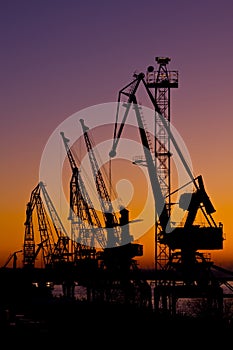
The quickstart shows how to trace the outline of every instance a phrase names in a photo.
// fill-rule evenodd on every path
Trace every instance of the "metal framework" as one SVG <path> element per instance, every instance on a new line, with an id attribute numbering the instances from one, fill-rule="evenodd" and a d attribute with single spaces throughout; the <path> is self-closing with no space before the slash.
<path id="1" fill-rule="evenodd" d="M 100 285 L 96 284 L 95 289 L 95 295 L 108 302 L 129 303 L 137 304 L 146 308 L 151 307 L 150 299 L 151 295 L 148 283 L 140 277 L 140 273 L 136 262 L 134 259 L 135 256 L 142 256 L 142 245 L 133 243 L 133 237 L 129 232 L 129 223 L 128 210 L 125 208 L 119 208 L 119 219 L 113 207 L 109 190 L 106 185 L 94 151 L 95 145 L 94 141 L 88 127 L 84 123 L 84 119 L 80 120 L 92 170 L 101 207 L 107 232 L 107 246 L 99 256 L 100 264 L 102 271 L 107 275 L 104 283 L 100 281 Z"/>
<path id="2" fill-rule="evenodd" d="M 65 137 L 64 132 L 61 132 L 61 134 L 72 171 L 72 175 L 70 183 L 70 209 L 69 220 L 71 220 L 71 238 L 74 245 L 73 247 L 74 253 L 78 258 L 87 257 L 95 257 L 96 247 L 104 248 L 107 244 L 105 233 L 100 220 L 95 210 L 94 206 L 88 193 L 70 148 L 69 145 L 69 139 Z"/>
<path id="3" fill-rule="evenodd" d="M 205 258 L 204 254 L 197 251 L 222 249 L 223 241 L 223 228 L 221 223 L 218 227 L 212 217 L 214 209 L 205 191 L 201 175 L 195 178 L 174 136 L 171 131 L 167 116 L 163 116 L 155 96 L 150 88 L 164 88 L 168 89 L 170 84 L 168 79 L 160 83 L 159 79 L 152 84 L 151 80 L 145 81 L 145 73 L 134 74 L 134 80 L 120 91 L 116 116 L 113 145 L 109 155 L 113 158 L 116 154 L 116 149 L 131 107 L 135 110 L 140 135 L 144 151 L 147 166 L 154 197 L 157 216 L 157 222 L 156 241 L 164 250 L 160 256 L 160 266 L 156 263 L 155 276 L 156 283 L 154 299 L 156 311 L 160 308 L 174 314 L 176 310 L 176 302 L 179 297 L 188 297 L 192 296 L 207 297 L 209 306 L 215 303 L 221 310 L 221 290 L 210 272 L 211 261 Z M 192 193 L 186 193 L 180 196 L 179 207 L 187 212 L 186 220 L 182 226 L 176 228 L 171 221 L 171 206 L 167 199 L 170 195 L 170 172 L 169 158 L 170 143 L 171 141 L 177 154 L 189 177 L 194 189 Z M 143 84 L 159 120 L 159 133 L 164 137 L 163 141 L 166 147 L 161 147 L 158 132 L 156 128 L 156 139 L 160 144 L 159 153 L 157 148 L 156 155 L 160 162 L 158 167 L 158 159 L 154 159 L 151 153 L 139 106 L 137 102 L 136 93 L 139 83 Z M 201 226 L 196 224 L 195 219 L 199 209 L 207 222 Z M 164 65 L 169 62 L 166 58 L 161 58 L 157 61 Z M 127 96 L 127 103 L 122 103 L 121 96 Z M 118 126 L 119 116 L 123 109 L 123 116 Z M 167 110 L 168 102 L 160 104 Z M 172 81 L 173 87 L 179 82 Z M 152 73 L 153 69 L 149 67 L 148 72 Z M 173 253 L 169 255 L 165 249 Z M 161 167 L 160 173 L 156 170 Z M 157 272 L 161 272 L 159 278 Z M 181 281 L 182 289 L 179 284 Z"/>
<path id="4" fill-rule="evenodd" d="M 46 210 L 42 200 L 40 191 L 41 187 L 39 183 L 34 189 L 31 194 L 30 200 L 27 205 L 26 213 L 25 230 L 23 250 L 23 267 L 34 267 L 36 258 L 40 250 L 42 250 L 42 254 L 43 262 L 45 267 L 51 265 L 53 261 L 53 254 L 55 246 L 56 238 L 52 229 L 49 217 Z M 40 242 L 36 251 L 35 247 L 36 247 L 34 230 L 33 217 L 33 212 L 36 207 L 37 218 L 38 220 L 38 227 L 40 238 Z"/>
<path id="5" fill-rule="evenodd" d="M 158 107 L 163 116 L 168 122 L 167 126 L 170 130 L 171 110 L 171 88 L 178 88 L 178 71 L 168 71 L 167 66 L 171 59 L 167 57 L 156 57 L 156 61 L 158 65 L 158 69 L 156 71 L 152 65 L 147 68 L 146 79 L 147 87 L 153 92 Z M 171 212 L 171 163 L 170 140 L 169 134 L 165 128 L 158 114 L 155 111 L 155 143 L 154 147 L 155 151 L 155 162 L 160 185 L 166 204 L 169 217 Z M 168 246 L 161 243 L 158 238 L 162 229 L 157 219 L 155 225 L 155 269 L 162 269 L 167 268 L 167 264 L 170 258 L 171 252 Z"/>
<path id="6" fill-rule="evenodd" d="M 99 167 L 94 151 L 94 143 L 90 136 L 88 132 L 89 128 L 84 124 L 84 120 L 80 118 L 80 121 L 82 128 L 85 142 L 90 162 L 92 171 L 96 186 L 96 188 L 104 218 L 105 225 L 107 232 L 107 247 L 112 248 L 110 247 L 115 247 L 119 246 L 124 243 L 124 244 L 128 243 L 132 240 L 132 236 L 128 235 L 128 237 L 121 237 L 121 233 L 120 224 L 116 213 L 113 207 L 111 198 L 103 177 L 102 173 Z"/>
<path id="7" fill-rule="evenodd" d="M 39 185 L 43 194 L 44 200 L 53 223 L 54 228 L 56 233 L 57 240 L 54 246 L 53 256 L 53 260 L 59 263 L 67 261 L 67 262 L 71 260 L 72 258 L 70 252 L 70 239 L 61 220 L 51 199 L 47 191 L 44 183 L 40 181 Z"/>

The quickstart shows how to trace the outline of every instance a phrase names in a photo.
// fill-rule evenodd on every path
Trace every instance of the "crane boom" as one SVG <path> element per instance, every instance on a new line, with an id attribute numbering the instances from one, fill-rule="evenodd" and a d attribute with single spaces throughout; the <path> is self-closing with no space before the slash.
<path id="1" fill-rule="evenodd" d="M 83 130 L 85 142 L 89 157 L 92 171 L 96 186 L 102 211 L 103 213 L 108 234 L 108 247 L 112 247 L 117 246 L 121 244 L 121 240 L 118 220 L 115 212 L 114 211 L 110 196 L 108 191 L 97 161 L 96 157 L 94 153 L 93 144 L 88 134 L 89 128 L 84 124 L 84 120 L 80 118 L 80 122 Z"/>
<path id="2" fill-rule="evenodd" d="M 61 220 L 51 199 L 46 189 L 45 184 L 41 181 L 39 184 L 40 188 L 41 188 L 46 205 L 53 223 L 53 224 L 57 238 L 56 244 L 55 245 L 53 255 L 55 260 L 55 256 L 59 261 L 66 259 L 64 260 L 69 260 L 70 255 L 69 250 L 69 241 L 70 241 L 69 237 Z"/>
<path id="3" fill-rule="evenodd" d="M 56 233 L 58 238 L 62 236 L 64 237 L 68 237 L 66 230 L 60 218 L 50 197 L 44 183 L 40 181 L 39 185 L 42 191 L 48 210 L 53 222 Z"/>
<path id="4" fill-rule="evenodd" d="M 164 232 L 166 232 L 167 226 L 169 223 L 169 217 L 167 209 L 165 203 L 165 199 L 162 193 L 156 170 L 150 150 L 149 144 L 143 123 L 135 94 L 140 83 L 144 78 L 144 74 L 140 73 L 131 83 L 132 88 L 129 93 L 127 90 L 130 86 L 129 83 L 125 88 L 121 89 L 118 97 L 118 105 L 116 119 L 114 134 L 115 136 L 113 142 L 112 150 L 109 152 L 110 157 L 114 157 L 116 154 L 116 149 L 122 133 L 129 112 L 132 105 L 135 110 L 137 120 L 141 139 L 148 168 L 148 172 L 153 193 L 156 204 L 157 210 L 160 220 L 161 227 L 162 227 Z M 123 104 L 125 111 L 120 126 L 117 132 L 117 121 L 119 118 L 119 107 L 122 103 L 121 98 L 122 94 L 128 97 L 127 102 Z M 156 105 L 157 111 L 160 108 Z M 135 85 L 135 79 L 138 82 Z"/>
<path id="5" fill-rule="evenodd" d="M 70 184 L 70 218 L 72 222 L 73 237 L 78 237 L 78 242 L 86 245 L 87 246 L 96 246 L 96 242 L 101 248 L 105 248 L 107 244 L 105 235 L 99 218 L 96 212 L 93 204 L 84 183 L 79 170 L 77 166 L 69 145 L 69 139 L 65 137 L 64 132 L 61 132 L 61 134 L 63 141 L 67 154 L 72 172 L 72 178 Z M 75 232 L 79 231 L 76 236 Z"/>
<path id="6" fill-rule="evenodd" d="M 22 250 L 18 250 L 16 251 L 11 254 L 10 255 L 7 260 L 2 267 L 2 268 L 6 268 L 12 259 L 13 259 L 13 266 L 14 270 L 16 268 L 17 254 L 22 252 Z"/>

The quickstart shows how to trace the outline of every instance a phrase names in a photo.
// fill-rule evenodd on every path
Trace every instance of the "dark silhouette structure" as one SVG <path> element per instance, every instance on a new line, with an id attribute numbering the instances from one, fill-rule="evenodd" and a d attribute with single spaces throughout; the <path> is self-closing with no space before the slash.
<path id="1" fill-rule="evenodd" d="M 136 119 L 140 138 L 144 154 L 138 165 L 143 162 L 147 168 L 156 211 L 155 230 L 155 268 L 150 271 L 140 269 L 136 258 L 143 255 L 143 245 L 134 243 L 130 231 L 129 211 L 124 207 L 119 208 L 119 212 L 115 212 L 112 205 L 110 193 L 100 169 L 94 151 L 94 145 L 89 135 L 89 128 L 80 120 L 101 208 L 101 212 L 96 211 L 69 144 L 69 139 L 61 132 L 71 171 L 71 178 L 69 182 L 70 199 L 69 218 L 71 225 L 71 233 L 70 238 L 60 219 L 44 184 L 40 182 L 32 191 L 26 210 L 22 268 L 16 268 L 17 255 L 21 250 L 14 252 L 0 270 L 0 277 L 5 289 L 1 289 L 1 297 L 4 301 L 2 313 L 9 309 L 14 316 L 22 309 L 34 319 L 40 317 L 45 318 L 49 325 L 56 324 L 56 330 L 61 328 L 59 314 L 68 316 L 66 310 L 84 315 L 88 313 L 90 321 L 97 310 L 100 315 L 102 309 L 104 320 L 111 315 L 111 321 L 117 316 L 126 315 L 125 324 L 129 321 L 136 325 L 136 320 L 143 319 L 146 323 L 139 323 L 142 327 L 158 320 L 158 329 L 164 329 L 164 323 L 167 327 L 174 318 L 178 321 L 177 304 L 180 299 L 189 298 L 197 298 L 206 301 L 205 315 L 222 321 L 224 297 L 222 286 L 224 284 L 232 291 L 228 281 L 233 279 L 233 273 L 215 265 L 206 252 L 223 249 L 223 226 L 220 222 L 217 226 L 213 216 L 215 209 L 206 191 L 202 176 L 194 176 L 170 127 L 170 89 L 178 87 L 178 72 L 166 69 L 171 59 L 167 57 L 156 57 L 157 69 L 149 65 L 146 73 L 134 74 L 132 81 L 119 91 L 112 150 L 108 153 L 112 158 L 116 156 L 117 147 L 129 114 L 133 109 Z M 178 193 L 182 188 L 172 189 L 171 166 L 172 158 L 171 145 L 187 174 L 193 191 L 182 192 L 175 203 L 184 213 L 184 219 L 178 226 L 173 223 L 173 195 Z M 155 138 L 151 140 L 150 131 L 146 129 L 142 108 L 138 102 L 138 91 L 141 86 L 151 103 L 154 112 Z M 84 287 L 86 291 L 85 301 L 76 300 L 74 291 L 76 285 Z M 59 300 L 52 297 L 52 287 L 55 283 L 63 286 L 63 295 Z M 43 267 L 39 268 L 35 265 L 39 255 L 42 257 Z M 39 230 L 39 243 L 35 238 L 35 229 Z M 198 223 L 198 214 L 202 215 L 204 223 Z M 0 320 L 5 325 L 8 321 L 2 316 Z M 7 267 L 13 258 L 13 269 Z M 33 225 L 36 216 L 38 225 Z M 20 287 L 14 292 L 16 285 Z M 51 322 L 50 314 L 54 315 Z M 180 325 L 184 325 L 180 319 Z M 182 189 L 187 185 L 183 184 Z"/>
<path id="2" fill-rule="evenodd" d="M 211 270 L 212 262 L 203 255 L 199 250 L 218 250 L 223 248 L 223 228 L 222 224 L 217 225 L 212 216 L 215 210 L 205 190 L 202 176 L 194 177 L 188 164 L 171 130 L 168 116 L 163 114 L 170 107 L 170 103 L 161 102 L 161 94 L 170 96 L 170 88 L 178 86 L 178 73 L 172 74 L 167 71 L 166 66 L 169 62 L 170 58 L 158 57 L 156 59 L 159 65 L 158 71 L 154 72 L 153 66 L 148 67 L 146 79 L 144 73 L 134 74 L 134 80 L 119 91 L 113 145 L 109 155 L 114 158 L 126 120 L 132 108 L 135 113 L 138 127 L 155 202 L 157 214 L 155 226 L 156 230 L 155 235 L 156 252 L 155 263 L 155 310 L 161 309 L 172 314 L 176 314 L 176 302 L 181 297 L 205 296 L 208 300 L 211 310 L 215 305 L 218 312 L 222 313 L 222 290 L 218 282 L 213 277 Z M 171 214 L 171 201 L 170 160 L 171 156 L 170 149 L 171 142 L 193 185 L 193 193 L 184 193 L 179 200 L 179 206 L 188 213 L 182 226 L 178 227 L 172 225 Z M 143 122 L 142 111 L 137 100 L 137 92 L 141 84 L 143 86 L 155 112 L 155 124 L 160 131 L 156 135 L 155 145 L 159 144 L 160 151 L 156 146 L 152 155 L 151 144 Z M 205 226 L 201 227 L 195 221 L 198 210 L 201 211 L 206 221 Z M 158 246 L 166 253 L 163 261 L 158 253 Z M 164 166 L 164 173 L 159 172 L 162 162 Z M 157 278 L 156 273 L 159 269 L 161 273 L 161 278 Z M 173 277 L 166 277 L 167 270 Z M 152 94 L 151 88 L 155 88 L 155 94 Z M 123 120 L 118 127 L 118 120 Z M 162 140 L 159 134 L 163 134 Z M 122 112 L 122 118 L 119 117 Z"/>

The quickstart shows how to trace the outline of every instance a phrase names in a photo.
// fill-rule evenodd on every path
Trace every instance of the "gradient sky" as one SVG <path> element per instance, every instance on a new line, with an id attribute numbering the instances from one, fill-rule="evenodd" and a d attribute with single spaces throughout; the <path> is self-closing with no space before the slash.
<path id="1" fill-rule="evenodd" d="M 210 253 L 216 264 L 227 267 L 233 267 L 233 225 L 232 221 L 233 173 L 232 151 L 233 147 L 232 93 L 233 75 L 233 4 L 231 0 L 213 1 L 209 0 L 199 1 L 176 0 L 172 1 L 126 0 L 111 1 L 39 0 L 0 0 L 1 90 L 0 96 L 1 132 L 1 185 L 0 210 L 1 220 L 0 243 L 0 266 L 5 262 L 10 253 L 22 248 L 23 243 L 26 206 L 32 191 L 38 182 L 40 160 L 46 143 L 52 133 L 66 118 L 80 110 L 97 104 L 116 101 L 119 90 L 131 81 L 134 71 L 145 72 L 148 65 L 155 65 L 155 56 L 169 56 L 171 60 L 169 69 L 179 70 L 179 88 L 172 92 L 172 111 L 171 121 L 183 138 L 191 156 L 195 175 L 201 174 L 204 179 L 207 191 L 216 209 L 214 216 L 217 222 L 222 221 L 226 238 L 223 251 Z M 145 265 L 148 267 L 153 256 L 148 253 L 151 240 L 144 237 Z M 115 123 L 114 114 L 108 123 Z"/>

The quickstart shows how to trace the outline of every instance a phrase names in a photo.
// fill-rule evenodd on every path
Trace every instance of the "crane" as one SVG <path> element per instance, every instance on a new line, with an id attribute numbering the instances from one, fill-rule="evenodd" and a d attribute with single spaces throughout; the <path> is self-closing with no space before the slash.
<path id="1" fill-rule="evenodd" d="M 105 224 L 107 231 L 107 247 L 113 247 L 128 243 L 132 241 L 133 237 L 128 232 L 122 237 L 120 228 L 120 224 L 118 220 L 117 216 L 114 210 L 109 192 L 106 185 L 101 171 L 98 164 L 97 159 L 94 153 L 94 142 L 89 135 L 88 131 L 89 129 L 84 123 L 84 119 L 79 119 L 82 127 L 84 137 L 93 175 L 95 182 L 98 195 L 101 207 L 104 217 Z"/>
<path id="2" fill-rule="evenodd" d="M 95 247 L 104 248 L 106 247 L 107 243 L 104 231 L 99 218 L 96 212 L 93 204 L 84 183 L 79 170 L 76 164 L 76 162 L 69 146 L 69 139 L 65 137 L 64 132 L 60 132 L 66 150 L 72 172 L 72 177 L 70 183 L 70 212 L 69 219 L 71 220 L 72 230 L 72 240 L 77 242 L 84 246 L 81 251 L 95 254 Z"/>
<path id="3" fill-rule="evenodd" d="M 148 172 L 153 193 L 158 220 L 157 223 L 160 227 L 158 241 L 168 246 L 172 253 L 168 262 L 164 267 L 164 271 L 169 269 L 175 272 L 183 282 L 187 286 L 195 288 L 212 283 L 209 271 L 211 264 L 198 250 L 215 250 L 222 249 L 223 245 L 223 225 L 220 223 L 218 227 L 211 215 L 215 210 L 205 190 L 204 183 L 201 175 L 195 178 L 174 136 L 171 131 L 168 121 L 164 117 L 156 100 L 149 88 L 146 82 L 144 73 L 135 74 L 132 82 L 119 91 L 112 149 L 109 153 L 110 157 L 114 157 L 130 108 L 134 109 L 146 161 Z M 161 188 L 156 165 L 153 160 L 136 95 L 139 84 L 143 85 L 155 111 L 156 116 L 156 120 L 159 120 L 164 129 L 178 156 L 194 187 L 193 193 L 186 193 L 181 196 L 179 201 L 179 205 L 187 214 L 185 223 L 180 227 L 172 227 L 170 208 L 167 208 L 166 199 Z M 164 279 L 164 283 L 156 291 L 163 300 L 163 307 L 167 309 L 167 300 L 170 299 L 169 294 L 173 292 L 172 287 L 172 281 Z M 206 220 L 207 224 L 203 226 L 197 225 L 194 222 L 199 209 Z M 122 106 L 124 109 L 122 120 L 118 128 L 118 124 L 121 108 Z M 168 307 L 174 307 L 175 301 L 175 296 Z M 126 95 L 127 101 L 121 101 Z M 218 295 L 218 291 L 213 291 Z"/>
<path id="4" fill-rule="evenodd" d="M 129 85 L 120 91 L 118 103 L 120 105 L 121 94 L 129 96 L 125 112 L 117 133 L 117 123 L 115 123 L 114 137 L 112 149 L 108 154 L 113 158 L 116 154 L 116 148 L 121 136 L 126 119 L 129 112 L 129 106 L 133 104 L 137 120 L 142 143 L 144 149 L 146 162 L 155 200 L 160 223 L 163 230 L 160 239 L 165 241 L 170 245 L 175 244 L 171 238 L 175 232 L 172 228 L 168 211 L 165 204 L 165 198 L 163 195 L 159 181 L 156 168 L 150 151 L 146 133 L 141 116 L 140 111 L 135 94 L 135 89 L 133 93 L 125 92 L 125 89 L 129 87 Z M 200 208 L 212 229 L 213 235 L 213 243 L 209 242 L 210 246 L 222 247 L 222 238 L 221 234 L 222 230 L 222 226 L 218 227 L 217 226 L 211 214 L 215 211 L 205 191 L 203 180 L 201 176 L 195 178 L 192 173 L 190 168 L 183 155 L 174 136 L 168 126 L 167 122 L 163 116 L 155 100 L 144 79 L 144 74 L 141 73 L 137 75 L 138 82 L 142 82 L 145 87 L 148 94 L 156 111 L 159 115 L 162 122 L 189 176 L 194 185 L 196 192 L 191 197 L 192 199 L 189 208 L 185 208 L 183 202 L 187 203 L 187 193 L 180 200 L 180 206 L 189 211 L 186 223 L 184 227 L 188 227 L 193 224 L 198 208 Z M 116 120 L 119 119 L 118 113 L 119 111 L 118 107 Z M 135 84 L 135 79 L 131 84 Z M 216 235 L 216 239 L 214 239 L 214 235 Z"/>
<path id="5" fill-rule="evenodd" d="M 55 245 L 55 238 L 51 226 L 50 221 L 41 197 L 40 190 L 41 188 L 39 183 L 31 193 L 30 200 L 27 204 L 26 214 L 25 229 L 24 241 L 23 252 L 23 263 L 24 267 L 34 267 L 35 263 L 35 259 L 38 254 L 40 249 L 42 249 L 43 262 L 45 266 L 51 265 L 53 260 L 53 253 Z M 36 207 L 38 223 L 38 228 L 40 236 L 41 245 L 39 245 L 39 248 L 36 252 L 35 246 L 36 248 L 33 220 L 33 212 Z"/>
<path id="6" fill-rule="evenodd" d="M 80 118 L 80 120 L 93 174 L 95 181 L 97 192 L 99 196 L 100 204 L 104 215 L 106 227 L 108 231 L 108 244 L 100 256 L 102 260 L 102 267 L 107 273 L 108 277 L 104 289 L 108 300 L 117 296 L 117 298 L 123 297 L 124 302 L 132 302 L 136 295 L 140 295 L 140 302 L 145 306 L 149 306 L 149 288 L 148 283 L 139 277 L 140 273 L 136 261 L 134 260 L 135 256 L 142 256 L 143 252 L 142 245 L 133 242 L 133 237 L 129 232 L 129 212 L 125 207 L 121 207 L 119 211 L 120 215 L 119 222 L 111 201 L 111 197 L 109 193 L 95 155 L 94 150 L 95 145 L 88 132 L 89 128 L 84 124 L 84 120 Z"/>
<path id="7" fill-rule="evenodd" d="M 69 245 L 70 239 L 65 229 L 46 188 L 44 183 L 41 180 L 31 193 L 30 200 L 27 205 L 25 226 L 24 247 L 24 267 L 30 266 L 34 266 L 35 261 L 41 250 L 43 251 L 43 261 L 45 266 L 66 262 L 70 261 L 70 250 Z M 36 208 L 38 223 L 38 227 L 40 234 L 40 241 L 36 249 L 33 220 L 33 213 Z M 45 202 L 48 211 L 48 215 L 44 203 Z"/>

